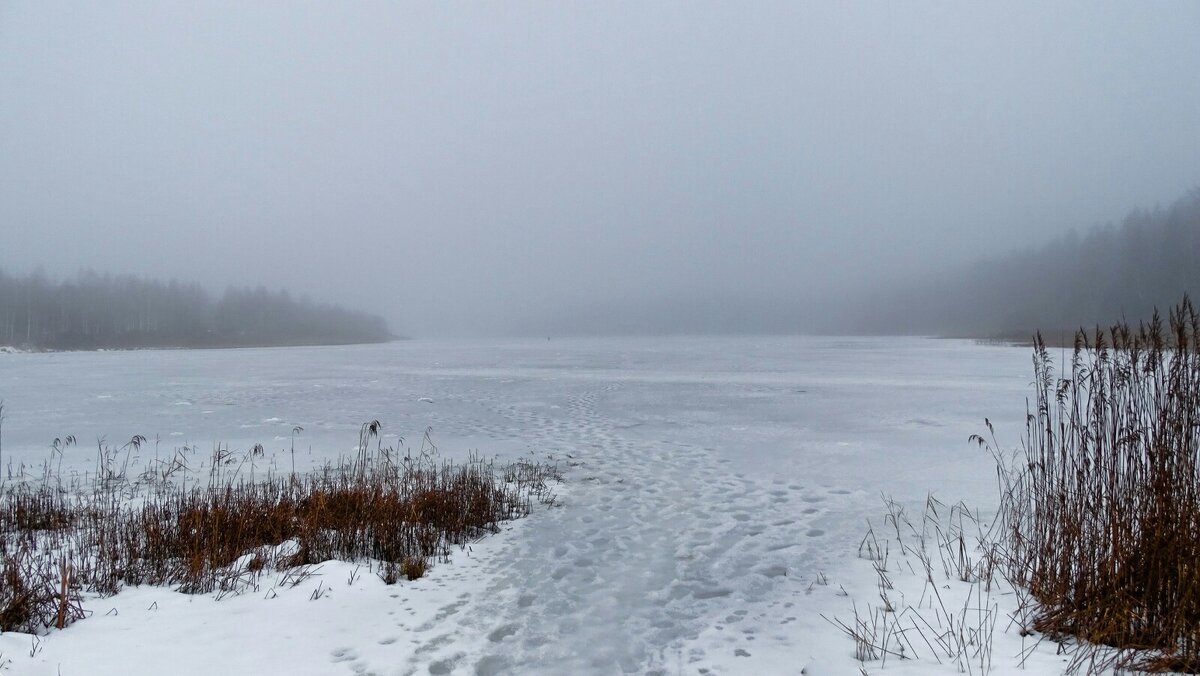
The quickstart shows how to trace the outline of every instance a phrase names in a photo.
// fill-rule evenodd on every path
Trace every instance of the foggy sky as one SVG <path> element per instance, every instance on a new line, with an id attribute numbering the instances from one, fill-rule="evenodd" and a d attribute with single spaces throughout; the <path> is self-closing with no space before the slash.
<path id="1" fill-rule="evenodd" d="M 753 3 L 539 2 L 443 3 L 48 2 L 0 2 L 0 269 L 65 276 L 86 268 L 200 282 L 217 293 L 230 284 L 280 287 L 384 314 L 399 332 L 418 335 L 604 331 L 674 323 L 689 332 L 754 327 L 755 310 L 785 302 L 797 308 L 869 289 L 901 275 L 1043 241 L 1058 233 L 1118 219 L 1134 206 L 1165 205 L 1200 181 L 1200 3 Z"/>

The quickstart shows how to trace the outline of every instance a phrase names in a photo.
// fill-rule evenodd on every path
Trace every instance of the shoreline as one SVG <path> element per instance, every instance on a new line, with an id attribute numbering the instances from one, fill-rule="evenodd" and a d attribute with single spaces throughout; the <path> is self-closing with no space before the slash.
<path id="1" fill-rule="evenodd" d="M 375 345 L 412 340 L 406 336 L 398 336 L 382 340 L 340 341 L 308 341 L 261 343 L 246 343 L 199 345 L 174 345 L 112 346 L 85 348 L 59 348 L 0 345 L 0 354 L 79 353 L 125 352 L 134 351 L 212 350 L 252 349 L 259 348 L 318 347 L 330 347 L 364 345 Z"/>

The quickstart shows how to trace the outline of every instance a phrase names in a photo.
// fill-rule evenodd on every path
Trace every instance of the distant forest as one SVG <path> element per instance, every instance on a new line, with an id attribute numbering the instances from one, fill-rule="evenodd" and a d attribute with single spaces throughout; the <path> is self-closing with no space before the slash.
<path id="1" fill-rule="evenodd" d="M 1122 317 L 1133 323 L 1148 319 L 1156 307 L 1165 313 L 1187 293 L 1200 302 L 1200 188 L 1196 188 L 1166 209 L 1135 210 L 1121 224 L 1095 228 L 1081 235 L 1073 231 L 1042 246 L 988 259 L 875 296 L 866 304 L 869 311 L 858 320 L 855 330 L 876 333 L 917 333 L 1025 340 L 1039 329 L 1050 339 L 1069 338 L 1077 328 L 1107 327 Z"/>
<path id="2" fill-rule="evenodd" d="M 22 278 L 0 273 L 0 345 L 58 350 L 146 348 L 151 347 L 228 347 L 385 342 L 392 337 L 383 318 L 337 306 L 296 299 L 285 291 L 273 292 L 263 289 L 230 289 L 215 301 L 197 284 L 148 280 L 128 275 L 116 276 L 85 271 L 71 281 L 53 282 L 39 272 Z"/>

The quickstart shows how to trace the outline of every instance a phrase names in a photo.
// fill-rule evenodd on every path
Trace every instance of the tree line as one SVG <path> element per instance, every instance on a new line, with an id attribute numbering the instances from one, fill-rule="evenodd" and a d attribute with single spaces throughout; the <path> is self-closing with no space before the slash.
<path id="1" fill-rule="evenodd" d="M 1039 329 L 1053 339 L 1064 337 L 1068 340 L 1076 327 L 1106 326 L 1123 318 L 1135 324 L 1149 318 L 1156 307 L 1164 312 L 1179 303 L 1185 292 L 1200 300 L 1200 188 L 1195 188 L 1167 208 L 1134 210 L 1120 223 L 1094 228 L 1081 235 L 1073 230 L 1045 244 L 978 261 L 882 292 L 867 301 L 852 329 L 875 333 L 913 333 L 1025 339 Z"/>
<path id="2" fill-rule="evenodd" d="M 198 283 L 164 282 L 132 276 L 82 272 L 70 281 L 52 281 L 39 271 L 26 276 L 13 276 L 0 271 L 0 344 L 37 349 L 115 349 L 157 347 L 227 347 L 382 342 L 392 338 L 386 322 L 376 315 L 292 297 L 288 292 L 254 288 L 231 288 L 215 301 Z"/>

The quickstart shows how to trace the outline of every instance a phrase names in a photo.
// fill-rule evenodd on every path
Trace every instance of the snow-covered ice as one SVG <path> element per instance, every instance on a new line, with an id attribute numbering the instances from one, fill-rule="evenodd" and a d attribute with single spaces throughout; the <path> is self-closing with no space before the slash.
<path id="1" fill-rule="evenodd" d="M 884 493 L 917 510 L 928 493 L 990 510 L 996 501 L 991 457 L 967 441 L 990 417 L 1004 443 L 1016 444 L 1023 427 L 1031 361 L 1026 349 L 927 339 L 732 337 L 475 342 L 411 341 L 374 346 L 196 351 L 13 354 L 0 356 L 0 398 L 5 399 L 2 466 L 34 468 L 48 457 L 51 440 L 73 433 L 83 443 L 68 450 L 63 471 L 87 472 L 95 462 L 95 435 L 119 444 L 138 433 L 150 438 L 141 456 L 188 444 L 268 445 L 277 467 L 286 467 L 295 426 L 297 466 L 311 467 L 354 449 L 359 425 L 373 418 L 415 448 L 427 428 L 448 457 L 554 458 L 567 476 L 562 499 L 435 567 L 424 580 L 387 587 L 369 573 L 347 583 L 355 564 L 327 563 L 327 594 L 314 601 L 302 587 L 265 600 L 266 591 L 220 600 L 138 588 L 91 604 L 94 616 L 39 640 L 7 634 L 0 642 L 11 673 L 80 674 L 181 673 L 800 673 L 849 673 L 855 646 L 821 617 L 849 613 L 851 594 L 875 595 L 856 552 L 869 520 L 879 521 Z"/>

